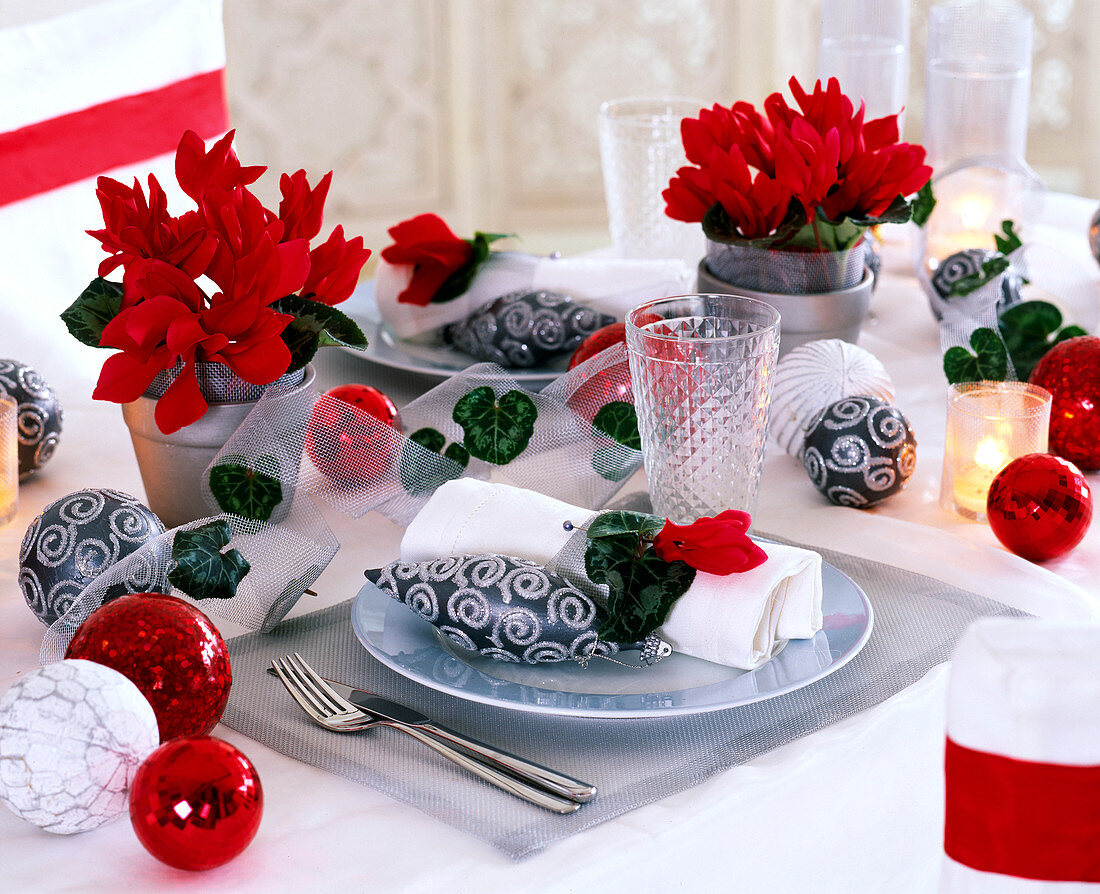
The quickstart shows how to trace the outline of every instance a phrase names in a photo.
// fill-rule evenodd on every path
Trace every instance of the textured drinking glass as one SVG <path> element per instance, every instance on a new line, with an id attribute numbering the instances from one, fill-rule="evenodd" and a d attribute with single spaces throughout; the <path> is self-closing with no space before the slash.
<path id="1" fill-rule="evenodd" d="M 661 194 L 679 168 L 688 164 L 682 142 L 680 124 L 685 117 L 695 117 L 706 104 L 700 100 L 678 97 L 621 99 L 604 102 L 599 111 L 598 126 L 602 168 L 612 243 L 616 256 L 628 258 L 679 258 L 694 266 L 705 252 L 701 226 L 670 219 L 665 213 L 665 203 Z"/>
<path id="2" fill-rule="evenodd" d="M 861 98 L 866 104 L 866 120 L 900 113 L 906 104 L 909 74 L 909 0 L 823 0 L 821 14 L 821 34 L 818 63 L 818 75 L 823 80 L 836 76 L 843 92 L 857 104 Z M 903 122 L 899 117 L 899 131 Z"/>
<path id="3" fill-rule="evenodd" d="M 966 518 L 980 521 L 986 519 L 986 498 L 993 479 L 1012 460 L 1031 453 L 1047 452 L 1051 399 L 1050 391 L 1028 383 L 982 381 L 955 384 L 948 387 L 947 419 L 940 503 L 943 508 Z"/>
<path id="4" fill-rule="evenodd" d="M 1025 157 L 1032 55 L 1033 13 L 1017 6 L 991 2 L 934 6 L 929 12 L 924 133 L 923 140 L 929 162 L 936 170 L 959 160 L 977 156 Z"/>
<path id="5" fill-rule="evenodd" d="M 734 295 L 702 294 L 659 299 L 631 310 L 626 325 L 630 369 L 649 490 L 656 513 L 682 524 L 729 509 L 753 512 L 757 497 L 779 341 L 779 312 L 762 301 Z"/>
<path id="6" fill-rule="evenodd" d="M 19 475 L 18 460 L 18 406 L 15 400 L 5 395 L 0 394 L 0 525 L 9 521 L 17 511 Z"/>

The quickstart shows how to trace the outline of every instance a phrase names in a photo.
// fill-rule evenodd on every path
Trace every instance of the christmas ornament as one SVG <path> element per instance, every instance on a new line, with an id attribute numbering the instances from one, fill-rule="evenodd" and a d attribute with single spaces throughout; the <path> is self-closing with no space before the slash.
<path id="1" fill-rule="evenodd" d="M 48 505 L 26 530 L 20 550 L 19 584 L 26 602 L 44 624 L 51 624 L 67 611 L 81 591 L 100 573 L 165 531 L 163 524 L 150 510 L 129 494 L 104 488 L 91 488 L 72 493 Z M 126 580 L 108 589 L 104 602 L 124 593 L 168 590 L 167 581 L 160 578 L 154 561 L 135 563 Z"/>
<path id="2" fill-rule="evenodd" d="M 207 736 L 187 736 L 167 742 L 151 754 L 138 770 L 130 792 L 130 816 L 136 834 L 148 852 L 166 864 L 185 870 L 206 870 L 222 865 L 240 854 L 253 839 L 259 827 L 263 806 L 263 792 L 256 770 L 245 755 L 228 742 Z"/>
<path id="3" fill-rule="evenodd" d="M 916 440 L 908 422 L 898 409 L 875 397 L 856 396 L 842 399 L 830 405 L 811 422 L 803 450 L 803 464 L 813 484 L 832 502 L 838 505 L 866 508 L 898 492 L 912 475 L 916 459 Z"/>
<path id="4" fill-rule="evenodd" d="M 598 632 L 608 615 L 592 599 L 561 576 L 525 559 L 494 555 L 472 555 L 415 563 L 395 562 L 383 568 L 365 571 L 366 579 L 428 621 L 458 647 L 499 661 L 538 664 L 580 659 L 593 655 L 608 656 L 622 649 L 640 650 L 645 664 L 671 654 L 671 647 L 654 635 L 639 643 L 622 645 L 598 639 Z"/>
<path id="5" fill-rule="evenodd" d="M 493 361 L 506 368 L 530 368 L 544 365 L 559 356 L 576 348 L 585 337 L 615 321 L 613 317 L 574 302 L 565 294 L 543 291 L 530 292 L 518 291 L 503 296 L 460 322 L 449 325 L 443 331 L 444 339 L 466 353 L 482 361 Z"/>
<path id="6" fill-rule="evenodd" d="M 1079 336 L 1056 344 L 1039 360 L 1029 378 L 1030 383 L 1051 391 L 1052 401 L 1049 434 L 1049 450 L 1087 471 L 1100 469 L 1100 336 Z"/>
<path id="7" fill-rule="evenodd" d="M 988 249 L 971 248 L 955 253 L 942 260 L 931 278 L 931 283 L 936 295 L 931 301 L 931 308 L 937 321 L 942 320 L 946 305 L 955 297 L 951 293 L 952 286 L 959 280 L 981 273 L 983 263 L 993 257 L 995 253 Z M 1017 270 L 1010 266 L 1005 272 L 1001 281 L 1001 294 L 996 303 L 996 309 L 998 313 L 1022 300 L 1023 279 Z"/>
<path id="8" fill-rule="evenodd" d="M 149 593 L 123 596 L 98 608 L 80 627 L 68 647 L 66 658 L 85 658 L 114 668 L 133 681 L 150 702 L 156 714 L 162 742 L 178 736 L 209 733 L 219 719 L 227 702 L 232 678 L 228 650 L 222 637 L 207 616 L 197 608 L 172 595 Z"/>
<path id="9" fill-rule="evenodd" d="M 127 790 L 142 761 L 158 746 L 157 720 L 147 700 L 129 679 L 111 668 L 85 660 L 65 660 L 34 669 L 21 676 L 0 700 L 0 800 L 20 817 L 52 833 L 69 834 L 92 830 L 118 817 L 127 809 Z"/>
<path id="10" fill-rule="evenodd" d="M 14 399 L 18 406 L 18 455 L 20 479 L 24 480 L 32 475 L 53 456 L 62 428 L 62 410 L 61 405 L 51 387 L 33 368 L 13 360 L 0 360 L 0 393 Z"/>
<path id="11" fill-rule="evenodd" d="M 613 363 L 589 376 L 568 398 L 566 402 L 568 407 L 580 416 L 591 423 L 601 409 L 613 402 L 624 402 L 633 406 L 634 399 L 628 362 L 624 360 L 618 363 Z"/>
<path id="12" fill-rule="evenodd" d="M 1089 485 L 1082 473 L 1070 462 L 1050 454 L 1035 453 L 1016 458 L 996 475 L 988 492 L 986 510 L 990 526 L 1000 542 L 1014 553 L 1032 561 L 1041 562 L 1061 555 L 1078 545 L 1085 535 L 1091 522 L 1093 506 Z"/>
<path id="13" fill-rule="evenodd" d="M 375 388 L 359 384 L 347 384 L 328 390 L 316 404 L 306 433 L 306 451 L 316 467 L 337 485 L 361 486 L 380 480 L 391 466 L 399 449 L 397 433 L 403 431 L 397 407 L 387 395 Z"/>
<path id="14" fill-rule="evenodd" d="M 568 366 L 570 370 L 614 344 L 625 343 L 626 338 L 625 329 L 625 322 L 619 321 L 600 328 L 584 339 L 571 356 Z"/>
<path id="15" fill-rule="evenodd" d="M 823 339 L 809 342 L 793 349 L 780 359 L 776 369 L 771 406 L 769 428 L 770 434 L 784 451 L 794 457 L 800 454 L 810 422 L 826 407 L 842 398 L 859 395 L 874 396 L 890 404 L 894 399 L 893 384 L 883 365 L 873 354 L 851 343 L 838 339 Z"/>

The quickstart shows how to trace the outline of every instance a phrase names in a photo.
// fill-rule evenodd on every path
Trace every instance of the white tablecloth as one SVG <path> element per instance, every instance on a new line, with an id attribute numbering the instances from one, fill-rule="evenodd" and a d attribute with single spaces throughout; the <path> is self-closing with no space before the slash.
<path id="1" fill-rule="evenodd" d="M 320 890 L 613 892 L 758 890 L 831 892 L 935 890 L 941 865 L 944 666 L 901 694 L 875 708 L 683 792 L 563 841 L 530 859 L 515 864 L 485 844 L 380 794 L 290 759 L 221 726 L 215 730 L 254 760 L 265 791 L 265 813 L 258 837 L 240 857 L 220 868 L 199 875 L 167 868 L 145 853 L 125 818 L 90 834 L 67 837 L 49 835 L 0 808 L 0 889 L 7 891 L 202 891 L 263 892 Z M 936 328 L 923 295 L 908 271 L 909 253 L 900 232 L 886 248 L 887 265 L 860 343 L 881 358 L 897 386 L 897 404 L 913 424 L 918 440 L 918 469 L 904 492 L 866 512 L 831 506 L 816 492 L 795 460 L 770 446 L 755 524 L 756 529 L 898 565 L 1043 615 L 1063 619 L 1100 619 L 1100 522 L 1072 553 L 1039 567 L 1002 549 L 987 526 L 953 519 L 938 507 L 944 426 L 945 383 L 940 370 Z M 65 407 L 65 424 L 58 453 L 41 474 L 21 487 L 19 515 L 0 534 L 0 691 L 36 664 L 43 627 L 25 605 L 16 584 L 19 542 L 30 521 L 48 502 L 83 486 L 107 486 L 142 495 L 138 471 L 118 408 L 90 401 L 89 349 L 35 337 L 33 308 L 6 306 L 0 335 L 0 355 L 34 365 L 56 388 Z M 373 514 L 356 521 L 331 511 L 326 515 L 344 547 L 295 615 L 347 599 L 359 589 L 362 569 L 395 559 L 402 530 Z M 1059 245 L 1095 280 L 1097 269 L 1088 254 L 1085 232 L 1094 201 L 1050 195 L 1039 237 Z M 331 351 L 317 363 L 323 387 L 356 380 L 376 385 L 401 402 L 431 384 Z M 1088 477 L 1095 494 L 1100 488 L 1100 474 Z M 381 731 L 379 747 L 397 733 Z"/>

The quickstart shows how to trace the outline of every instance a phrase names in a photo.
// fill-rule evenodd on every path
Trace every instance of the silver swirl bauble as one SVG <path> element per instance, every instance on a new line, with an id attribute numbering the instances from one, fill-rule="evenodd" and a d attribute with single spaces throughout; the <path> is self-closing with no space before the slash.
<path id="1" fill-rule="evenodd" d="M 19 476 L 22 481 L 37 472 L 54 454 L 62 428 L 63 415 L 61 405 L 52 389 L 35 369 L 17 361 L 4 359 L 0 361 L 0 394 L 11 398 L 16 403 Z"/>
<path id="2" fill-rule="evenodd" d="M 836 339 L 811 341 L 791 350 L 777 363 L 770 413 L 769 433 L 784 451 L 793 456 L 800 455 L 805 437 L 811 422 L 823 409 L 841 399 L 855 395 L 875 396 L 889 403 L 894 400 L 893 384 L 883 365 L 873 354 L 851 343 Z"/>
<path id="3" fill-rule="evenodd" d="M 49 625 L 68 610 L 81 592 L 103 573 L 138 550 L 166 530 L 159 519 L 134 497 L 115 490 L 100 488 L 74 492 L 48 505 L 26 530 L 20 549 L 19 585 L 27 603 L 43 623 Z M 169 592 L 163 565 L 151 557 L 147 560 L 136 559 L 114 572 L 96 606 L 125 593 Z"/>

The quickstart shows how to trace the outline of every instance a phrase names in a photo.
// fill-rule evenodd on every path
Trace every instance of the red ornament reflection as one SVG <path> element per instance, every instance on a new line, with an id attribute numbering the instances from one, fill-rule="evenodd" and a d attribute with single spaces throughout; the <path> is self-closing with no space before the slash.
<path id="1" fill-rule="evenodd" d="M 1071 463 L 1050 454 L 1030 454 L 1012 461 L 994 478 L 987 497 L 987 517 L 994 534 L 1011 551 L 1032 561 L 1040 562 L 1060 556 L 1079 544 L 1085 535 L 1091 522 L 1093 507 L 1089 485 L 1080 471 Z"/>
<path id="2" fill-rule="evenodd" d="M 162 743 L 177 736 L 208 733 L 219 720 L 227 702 L 232 679 L 228 650 L 218 630 L 203 612 L 175 596 L 153 593 L 124 595 L 100 607 L 87 618 L 69 644 L 65 657 L 86 659 L 111 667 L 130 679 L 149 701 L 156 715 Z"/>
<path id="3" fill-rule="evenodd" d="M 1052 400 L 1049 435 L 1049 450 L 1086 470 L 1100 469 L 1100 336 L 1080 336 L 1057 344 L 1046 353 L 1032 371 L 1029 381 L 1052 392 Z"/>
<path id="4" fill-rule="evenodd" d="M 570 370 L 614 344 L 625 343 L 626 338 L 625 329 L 625 322 L 619 321 L 598 329 L 585 338 L 575 350 L 570 359 L 568 366 Z"/>
<path id="5" fill-rule="evenodd" d="M 207 736 L 177 738 L 163 745 L 151 754 L 137 771 L 130 790 L 130 814 L 133 827 L 144 847 L 155 857 L 168 865 L 187 870 L 205 870 L 224 864 L 239 854 L 254 838 L 262 817 L 263 793 L 255 768 L 245 755 L 228 742 Z"/>
<path id="6" fill-rule="evenodd" d="M 306 434 L 306 450 L 316 468 L 337 485 L 357 487 L 381 480 L 391 466 L 400 446 L 401 421 L 395 403 L 381 391 L 370 386 L 355 384 L 348 384 L 328 390 L 316 403 Z"/>

